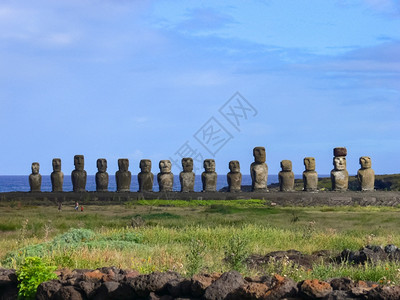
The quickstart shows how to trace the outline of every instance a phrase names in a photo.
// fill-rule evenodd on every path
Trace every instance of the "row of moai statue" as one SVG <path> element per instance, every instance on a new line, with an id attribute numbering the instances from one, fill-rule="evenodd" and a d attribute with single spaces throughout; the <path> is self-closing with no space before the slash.
<path id="1" fill-rule="evenodd" d="M 264 147 L 255 147 L 253 151 L 254 161 L 249 168 L 252 180 L 252 191 L 267 191 L 268 167 L 266 163 L 266 153 Z M 333 191 L 344 191 L 348 189 L 348 172 L 346 168 L 346 159 L 347 151 L 345 147 L 334 148 L 334 155 L 333 162 L 334 168 L 331 172 L 332 187 Z M 358 172 L 357 176 L 360 183 L 360 189 L 364 191 L 374 190 L 375 173 L 371 168 L 371 161 L 370 157 L 362 156 L 360 160 L 361 168 Z M 75 170 L 70 173 L 74 192 L 86 192 L 86 184 L 87 174 L 84 168 L 84 155 L 74 155 Z M 194 192 L 195 173 L 193 171 L 193 158 L 182 158 L 182 170 L 179 176 L 181 187 L 181 192 Z M 154 176 L 151 170 L 152 162 L 148 159 L 141 159 L 139 166 L 142 171 L 138 174 L 139 192 L 148 192 L 153 191 L 153 184 Z M 171 170 L 172 166 L 170 160 L 161 160 L 159 164 L 160 172 L 156 175 L 160 192 L 172 191 L 174 178 Z M 118 159 L 118 170 L 115 175 L 118 192 L 130 192 L 131 176 L 128 159 Z M 304 160 L 305 169 L 303 173 L 304 191 L 317 191 L 318 181 L 318 175 L 315 169 L 315 159 L 307 156 Z M 203 165 L 205 170 L 201 176 L 204 192 L 216 191 L 217 181 L 217 176 L 214 159 L 205 159 Z M 281 163 L 282 170 L 279 174 L 280 191 L 294 191 L 294 174 L 292 170 L 292 162 L 284 159 Z M 227 175 L 228 192 L 240 192 L 242 180 L 239 161 L 235 160 L 229 162 L 230 171 Z M 107 171 L 107 160 L 102 158 L 97 160 L 98 171 L 95 176 L 96 184 L 96 191 L 108 191 L 109 179 Z M 56 158 L 52 160 L 53 170 L 51 174 L 52 192 L 63 191 L 64 174 L 61 170 L 61 159 Z M 32 173 L 29 177 L 30 191 L 41 191 L 41 176 L 39 172 L 39 163 L 35 162 L 32 165 Z"/>

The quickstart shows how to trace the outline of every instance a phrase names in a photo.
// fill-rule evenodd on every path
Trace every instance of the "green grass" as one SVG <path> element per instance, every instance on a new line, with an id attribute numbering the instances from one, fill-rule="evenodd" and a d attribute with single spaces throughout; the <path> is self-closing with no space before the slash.
<path id="1" fill-rule="evenodd" d="M 57 207 L 43 207 L 8 206 L 2 203 L 0 209 L 0 267 L 16 267 L 24 256 L 31 255 L 39 256 L 58 267 L 81 268 L 94 268 L 114 265 L 118 267 L 136 269 L 143 272 L 174 270 L 184 274 L 190 273 L 194 264 L 200 271 L 213 272 L 222 272 L 228 270 L 229 266 L 224 259 L 226 250 L 233 239 L 246 240 L 246 253 L 263 255 L 272 251 L 294 249 L 307 253 L 323 249 L 340 251 L 346 248 L 356 250 L 367 244 L 385 245 L 389 243 L 400 245 L 400 235 L 398 231 L 400 224 L 400 209 L 385 207 L 281 207 L 271 206 L 263 200 L 209 201 L 196 205 L 191 201 L 177 201 L 147 200 L 135 205 L 93 206 L 87 205 L 84 212 L 76 212 L 72 207 L 64 207 L 62 212 L 58 212 Z M 349 276 L 354 279 L 391 281 L 398 282 L 399 264 L 382 264 L 377 266 L 317 265 L 310 271 L 288 264 L 283 270 L 281 263 L 271 263 L 263 270 L 242 269 L 243 274 L 250 275 L 279 272 L 297 279 L 319 277 Z M 193 240 L 201 244 L 204 248 L 200 265 L 186 254 L 197 249 L 193 249 Z M 144 221 L 137 227 L 132 227 L 132 220 L 139 217 Z"/>

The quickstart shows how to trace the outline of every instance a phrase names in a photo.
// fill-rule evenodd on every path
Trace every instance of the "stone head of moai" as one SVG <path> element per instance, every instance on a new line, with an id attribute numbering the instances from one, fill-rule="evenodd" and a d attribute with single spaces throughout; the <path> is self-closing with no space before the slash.
<path id="1" fill-rule="evenodd" d="M 253 150 L 254 161 L 257 163 L 265 163 L 266 159 L 266 152 L 264 147 L 255 147 Z"/>
<path id="2" fill-rule="evenodd" d="M 127 172 L 129 168 L 129 159 L 123 158 L 119 159 L 118 160 L 118 165 L 119 171 L 123 172 Z"/>
<path id="3" fill-rule="evenodd" d="M 233 160 L 229 162 L 229 168 L 232 173 L 240 173 L 240 165 L 239 161 L 235 160 Z"/>
<path id="4" fill-rule="evenodd" d="M 282 160 L 280 164 L 282 169 L 282 171 L 287 172 L 293 171 L 292 170 L 292 162 L 289 160 Z"/>
<path id="5" fill-rule="evenodd" d="M 207 173 L 211 173 L 215 172 L 215 160 L 213 159 L 205 159 L 203 163 L 203 166 L 206 172 Z"/>
<path id="6" fill-rule="evenodd" d="M 307 171 L 315 171 L 316 167 L 315 158 L 313 157 L 306 157 L 305 159 L 304 157 L 304 162 L 306 172 Z"/>
<path id="7" fill-rule="evenodd" d="M 97 158 L 97 166 L 98 172 L 103 173 L 105 173 L 107 169 L 107 160 L 103 158 L 99 158 L 98 160 Z"/>
<path id="8" fill-rule="evenodd" d="M 364 157 L 360 157 L 359 162 L 361 166 L 361 169 L 370 169 L 372 167 L 371 158 L 367 156 L 362 156 Z"/>
<path id="9" fill-rule="evenodd" d="M 346 157 L 342 156 L 338 156 L 340 157 L 334 157 L 333 160 L 334 169 L 337 171 L 341 171 L 346 170 Z"/>
<path id="10" fill-rule="evenodd" d="M 150 173 L 151 171 L 152 164 L 150 159 L 142 159 L 141 161 L 140 159 L 140 163 L 139 166 L 141 170 L 141 172 L 146 173 Z"/>
<path id="11" fill-rule="evenodd" d="M 183 172 L 192 172 L 193 170 L 193 159 L 191 158 L 182 158 L 181 162 L 182 164 Z"/>
<path id="12" fill-rule="evenodd" d="M 61 159 L 59 158 L 54 158 L 52 161 L 53 170 L 54 172 L 58 172 L 61 171 Z"/>
<path id="13" fill-rule="evenodd" d="M 74 158 L 74 162 L 75 170 L 82 171 L 84 170 L 84 156 L 82 155 L 75 155 Z"/>
<path id="14" fill-rule="evenodd" d="M 170 160 L 161 160 L 159 163 L 160 172 L 164 174 L 167 173 L 171 173 L 172 164 L 171 164 Z"/>
<path id="15" fill-rule="evenodd" d="M 31 166 L 32 174 L 35 174 L 33 175 L 39 174 L 39 170 L 40 166 L 38 162 L 33 162 Z"/>

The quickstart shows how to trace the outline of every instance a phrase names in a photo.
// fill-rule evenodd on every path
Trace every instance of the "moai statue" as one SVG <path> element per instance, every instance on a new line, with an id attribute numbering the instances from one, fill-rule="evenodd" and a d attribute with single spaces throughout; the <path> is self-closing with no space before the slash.
<path id="1" fill-rule="evenodd" d="M 318 175 L 315 169 L 316 166 L 314 157 L 306 157 L 305 159 L 304 157 L 305 172 L 304 170 L 303 175 L 304 191 L 317 191 L 318 183 Z"/>
<path id="2" fill-rule="evenodd" d="M 359 162 L 361 166 L 357 173 L 357 177 L 360 185 L 360 190 L 363 191 L 373 191 L 374 189 L 375 178 L 375 174 L 373 169 L 371 169 L 371 158 L 367 156 L 362 156 L 364 157 L 360 157 Z"/>
<path id="3" fill-rule="evenodd" d="M 128 170 L 129 166 L 129 160 L 125 158 L 126 159 L 118 159 L 118 166 L 119 170 L 115 173 L 115 176 L 117 188 L 117 192 L 128 192 L 130 191 L 131 177 L 131 172 Z"/>
<path id="4" fill-rule="evenodd" d="M 52 161 L 53 171 L 51 174 L 52 192 L 62 192 L 63 190 L 63 185 L 64 175 L 62 171 L 61 170 L 61 159 L 59 158 L 54 158 Z"/>
<path id="5" fill-rule="evenodd" d="M 42 177 L 39 173 L 39 170 L 40 166 L 38 162 L 33 162 L 31 166 L 32 173 L 29 175 L 29 179 L 30 191 L 33 192 L 41 191 L 41 187 Z"/>
<path id="6" fill-rule="evenodd" d="M 265 164 L 266 159 L 266 155 L 265 148 L 263 147 L 255 147 L 253 150 L 254 161 L 251 165 L 250 168 L 250 172 L 252 179 L 252 191 L 268 191 L 267 186 L 268 171 L 268 167 L 266 163 Z"/>
<path id="7" fill-rule="evenodd" d="M 289 160 L 282 160 L 280 164 L 281 166 L 282 171 L 280 171 L 278 175 L 279 179 L 280 191 L 287 192 L 294 191 L 294 174 L 292 170 L 292 162 Z"/>
<path id="8" fill-rule="evenodd" d="M 97 172 L 95 177 L 96 185 L 96 191 L 101 192 L 108 191 L 109 177 L 108 173 L 106 172 L 107 168 L 107 160 L 103 158 L 101 158 L 97 160 L 97 164 L 98 172 Z"/>
<path id="9" fill-rule="evenodd" d="M 334 155 L 333 162 L 334 168 L 331 172 L 332 190 L 335 191 L 346 191 L 348 188 L 348 172 L 346 169 L 346 161 L 347 149 L 344 147 L 337 147 L 339 148 L 334 148 Z"/>
<path id="10" fill-rule="evenodd" d="M 139 166 L 142 172 L 138 173 L 139 192 L 151 192 L 153 191 L 153 187 L 154 175 L 151 171 L 152 164 L 151 160 L 147 159 L 142 159 L 140 162 Z"/>
<path id="11" fill-rule="evenodd" d="M 206 172 L 203 172 L 201 176 L 203 187 L 203 192 L 216 191 L 217 178 L 217 174 L 215 171 L 215 160 L 213 159 L 208 159 L 204 160 L 203 164 L 205 171 Z"/>
<path id="12" fill-rule="evenodd" d="M 162 192 L 168 192 L 173 190 L 173 183 L 174 179 L 173 174 L 171 171 L 171 167 L 172 167 L 170 160 L 161 160 L 159 163 L 160 173 L 157 174 L 157 179 L 159 187 L 159 191 Z"/>
<path id="13" fill-rule="evenodd" d="M 182 158 L 182 165 L 183 171 L 179 173 L 181 174 L 179 176 L 181 187 L 181 192 L 194 192 L 195 174 L 193 171 L 193 159 L 191 158 Z"/>
<path id="14" fill-rule="evenodd" d="M 86 190 L 86 186 L 87 174 L 85 170 L 84 169 L 84 156 L 82 155 L 75 155 L 74 158 L 74 162 L 75 170 L 72 171 L 71 176 L 72 183 L 74 192 L 85 192 Z"/>
<path id="15" fill-rule="evenodd" d="M 240 165 L 239 161 L 235 160 L 229 162 L 229 167 L 230 171 L 227 175 L 228 187 L 228 191 L 231 192 L 241 192 L 241 189 L 242 175 L 240 171 Z"/>

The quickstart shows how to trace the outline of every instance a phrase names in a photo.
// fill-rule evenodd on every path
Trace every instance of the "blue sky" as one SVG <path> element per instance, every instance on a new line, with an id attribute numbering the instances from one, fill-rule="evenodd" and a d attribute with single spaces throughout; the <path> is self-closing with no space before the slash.
<path id="1" fill-rule="evenodd" d="M 266 146 L 270 174 L 278 174 L 280 160 L 291 159 L 295 173 L 300 174 L 304 169 L 302 160 L 306 156 L 315 156 L 319 174 L 328 174 L 332 168 L 332 149 L 340 145 L 348 148 L 347 166 L 350 173 L 354 175 L 359 167 L 358 158 L 365 155 L 371 156 L 374 170 L 379 174 L 400 172 L 400 2 L 392 0 L 363 0 L 343 1 L 325 0 L 225 1 L 110 1 L 102 0 L 16 1 L 4 0 L 0 2 L 0 120 L 2 152 L 0 174 L 5 175 L 29 174 L 31 162 L 39 161 L 42 175 L 51 173 L 51 159 L 60 156 L 64 173 L 69 174 L 73 168 L 73 155 L 84 154 L 88 174 L 96 173 L 96 158 L 107 158 L 109 174 L 116 172 L 118 158 L 129 158 L 131 172 L 138 173 L 139 159 L 148 158 L 153 161 L 153 173 L 158 173 L 158 160 L 179 158 L 179 149 L 187 142 L 198 157 L 215 158 L 218 174 L 227 173 L 229 160 L 240 160 L 243 175 L 249 173 L 253 146 Z M 238 91 L 255 110 L 240 119 L 240 126 L 235 127 L 218 111 Z M 194 136 L 212 117 L 225 129 L 228 140 L 211 149 L 202 135 Z M 180 167 L 175 164 L 173 172 L 178 174 Z"/>

